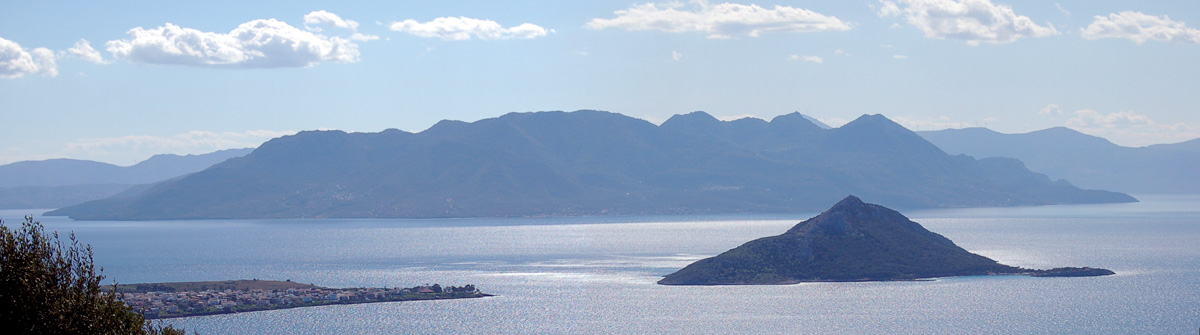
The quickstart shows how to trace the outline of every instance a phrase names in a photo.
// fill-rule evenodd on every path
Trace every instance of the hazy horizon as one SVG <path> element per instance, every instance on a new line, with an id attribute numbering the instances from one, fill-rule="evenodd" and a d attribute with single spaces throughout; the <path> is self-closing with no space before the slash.
<path id="1" fill-rule="evenodd" d="M 1129 147 L 1181 142 L 1199 137 L 1200 77 L 1200 3 L 1169 2 L 1099 3 L 1088 1 L 886 0 L 845 3 L 740 1 L 736 2 L 480 2 L 394 3 L 390 2 L 249 4 L 228 1 L 156 4 L 129 1 L 73 4 L 22 2 L 0 4 L 0 118 L 11 128 L 0 134 L 0 164 L 54 158 L 87 159 L 127 166 L 159 153 L 196 154 L 231 148 L 254 147 L 272 138 L 314 128 L 374 133 L 391 127 L 417 133 L 444 119 L 474 121 L 514 112 L 597 109 L 660 123 L 672 115 L 701 110 L 725 120 L 749 116 L 765 119 L 797 111 L 836 127 L 863 114 L 882 114 L 914 131 L 983 126 L 1004 133 L 1021 133 L 1064 126 Z"/>

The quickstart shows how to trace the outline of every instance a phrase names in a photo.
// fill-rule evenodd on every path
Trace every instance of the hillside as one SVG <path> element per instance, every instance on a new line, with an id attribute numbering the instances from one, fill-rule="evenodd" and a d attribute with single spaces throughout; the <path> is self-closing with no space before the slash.
<path id="1" fill-rule="evenodd" d="M 0 166 L 0 209 L 58 208 L 113 196 L 130 189 L 136 185 L 157 182 L 200 171 L 222 161 L 250 153 L 254 149 L 229 149 L 198 155 L 156 155 L 135 165 L 126 167 L 86 160 L 62 159 L 17 162 Z"/>
<path id="2" fill-rule="evenodd" d="M 716 256 L 695 262 L 678 271 L 668 275 L 657 283 L 667 285 L 730 285 L 785 284 L 813 281 L 861 281 L 906 280 L 938 277 L 999 274 L 1023 274 L 1041 277 L 1070 277 L 1111 275 L 1110 270 L 1091 268 L 1060 268 L 1048 270 L 1032 270 L 1004 265 L 986 257 L 968 252 L 941 235 L 929 231 L 895 211 L 879 205 L 865 203 L 855 196 L 848 196 L 821 214 L 798 224 L 783 234 L 754 240 Z"/>
<path id="3" fill-rule="evenodd" d="M 1021 134 L 1003 134 L 984 128 L 967 128 L 922 132 L 918 134 L 951 154 L 964 154 L 976 157 L 1009 157 L 1023 161 L 1031 170 L 1046 174 L 1052 179 L 1065 179 L 1082 188 L 1111 190 L 1131 193 L 1150 194 L 1195 193 L 1200 190 L 1200 179 L 1194 177 L 1196 171 L 1200 171 L 1200 139 L 1174 144 L 1162 144 L 1136 148 L 1119 146 L 1099 137 L 1083 134 L 1067 128 L 1053 128 Z"/>
<path id="4" fill-rule="evenodd" d="M 134 197 L 95 201 L 46 213 L 91 220 L 237 218 L 407 217 L 456 217 L 766 212 L 814 210 L 849 193 L 868 195 L 890 206 L 910 208 L 1023 205 L 1136 201 L 1125 194 L 1082 190 L 1025 170 L 1019 162 L 1009 159 L 976 160 L 965 156 L 950 156 L 912 132 L 880 115 L 866 115 L 842 127 L 825 130 L 795 113 L 768 120 L 748 119 L 724 122 L 702 112 L 674 116 L 660 126 L 618 114 L 595 111 L 562 112 L 514 113 L 475 122 L 443 121 L 420 133 L 389 130 L 378 133 L 347 133 L 339 131 L 310 131 L 269 141 L 249 155 L 227 161 L 201 172 L 155 186 Z"/>

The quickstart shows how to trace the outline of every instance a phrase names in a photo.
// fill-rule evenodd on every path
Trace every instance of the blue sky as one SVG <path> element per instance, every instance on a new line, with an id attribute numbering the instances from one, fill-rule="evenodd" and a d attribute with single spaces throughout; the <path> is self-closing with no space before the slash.
<path id="1" fill-rule="evenodd" d="M 420 132 L 442 119 L 473 121 L 514 112 L 591 109 L 612 111 L 658 123 L 673 115 L 699 110 L 727 119 L 751 116 L 767 119 L 797 110 L 836 126 L 864 114 L 883 114 L 914 130 L 983 126 L 1013 134 L 1063 125 L 1128 146 L 1181 142 L 1200 135 L 1200 1 L 1093 1 L 873 0 L 869 1 L 675 2 L 588 1 L 285 2 L 281 3 L 104 1 L 100 2 L 4 1 L 0 5 L 0 163 L 66 157 L 130 165 L 157 153 L 195 154 L 226 148 L 255 146 L 271 138 L 313 128 L 369 132 L 392 128 Z"/>

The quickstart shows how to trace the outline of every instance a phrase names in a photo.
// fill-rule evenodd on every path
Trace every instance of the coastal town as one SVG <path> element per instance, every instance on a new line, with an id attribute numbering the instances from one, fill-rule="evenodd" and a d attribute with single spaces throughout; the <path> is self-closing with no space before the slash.
<path id="1" fill-rule="evenodd" d="M 405 288 L 329 288 L 283 281 L 240 280 L 240 281 L 141 284 L 122 285 L 117 288 L 118 298 L 149 319 L 173 318 L 328 305 L 424 300 L 476 298 L 490 296 L 482 293 L 473 285 L 443 287 L 437 283 Z"/>

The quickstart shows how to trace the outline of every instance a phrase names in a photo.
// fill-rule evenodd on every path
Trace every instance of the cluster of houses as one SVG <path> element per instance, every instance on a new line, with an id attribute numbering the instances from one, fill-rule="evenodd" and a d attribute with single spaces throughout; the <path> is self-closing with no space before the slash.
<path id="1" fill-rule="evenodd" d="M 438 298 L 443 294 L 448 295 L 461 296 L 466 293 L 478 294 L 472 284 L 462 288 L 449 287 L 444 291 L 437 284 L 430 286 L 420 286 L 409 288 L 328 288 L 315 287 L 268 290 L 261 289 L 245 290 L 215 290 L 168 292 L 152 292 L 120 293 L 119 298 L 149 318 L 156 318 L 203 315 L 332 304 L 378 302 Z M 472 292 L 466 292 L 465 288 L 470 288 Z"/>

